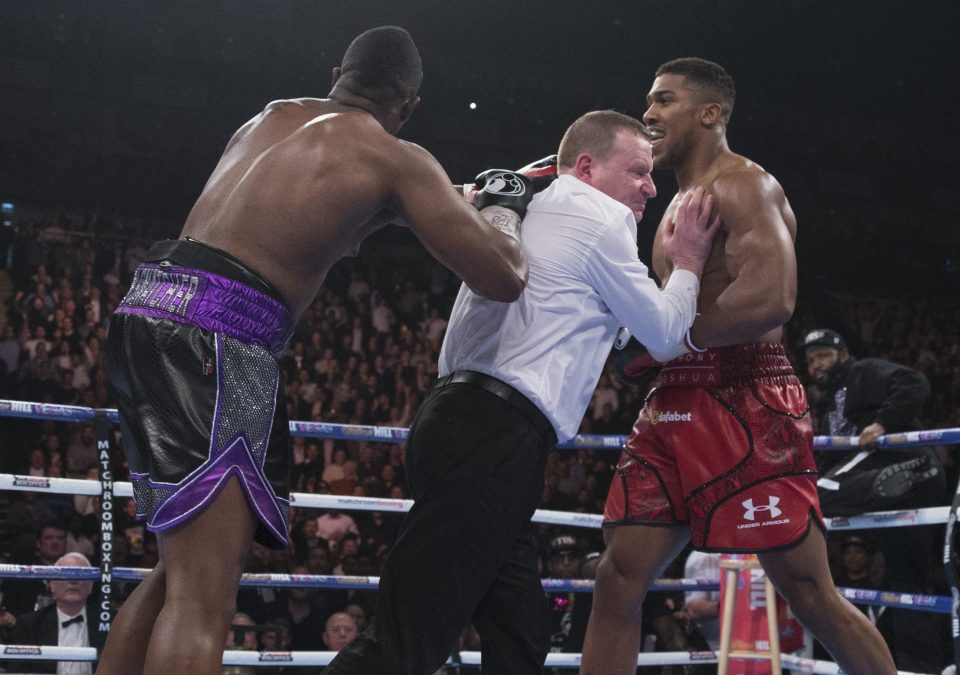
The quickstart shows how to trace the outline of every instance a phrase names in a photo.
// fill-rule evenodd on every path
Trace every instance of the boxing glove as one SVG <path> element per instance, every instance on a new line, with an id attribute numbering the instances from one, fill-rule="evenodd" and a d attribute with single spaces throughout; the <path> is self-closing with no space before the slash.
<path id="1" fill-rule="evenodd" d="M 474 202 L 476 207 L 487 220 L 497 229 L 519 240 L 520 225 L 533 194 L 530 180 L 521 174 L 507 170 L 493 169 L 482 172 L 476 177 L 477 194 Z"/>
<path id="2" fill-rule="evenodd" d="M 558 156 L 553 154 L 531 163 L 516 171 L 531 179 L 533 192 L 536 193 L 546 189 L 557 177 Z"/>
<path id="3" fill-rule="evenodd" d="M 509 170 L 493 169 L 480 173 L 475 180 L 475 184 L 478 191 L 475 203 L 476 208 L 482 211 L 487 207 L 496 206 L 507 208 L 513 211 L 522 219 L 533 194 L 531 181 L 526 176 Z"/>

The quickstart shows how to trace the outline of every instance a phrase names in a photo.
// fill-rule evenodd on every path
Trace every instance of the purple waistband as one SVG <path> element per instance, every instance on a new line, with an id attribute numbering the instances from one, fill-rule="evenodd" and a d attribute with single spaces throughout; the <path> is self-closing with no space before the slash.
<path id="1" fill-rule="evenodd" d="M 295 319 L 281 301 L 232 279 L 203 270 L 155 263 L 142 263 L 136 271 L 131 286 L 116 312 L 170 320 L 227 335 L 247 344 L 257 345 L 269 350 L 279 359 L 294 329 Z"/>

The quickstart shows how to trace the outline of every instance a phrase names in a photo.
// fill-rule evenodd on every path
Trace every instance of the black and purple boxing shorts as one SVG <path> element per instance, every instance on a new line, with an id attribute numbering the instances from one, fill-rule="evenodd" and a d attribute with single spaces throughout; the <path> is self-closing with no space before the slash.
<path id="1" fill-rule="evenodd" d="M 131 287 L 112 318 L 106 347 L 108 384 L 119 411 L 121 430 L 139 515 L 146 518 L 149 530 L 164 531 L 187 521 L 209 505 L 232 475 L 237 477 L 259 522 L 255 540 L 281 550 L 287 546 L 287 513 L 289 506 L 289 430 L 278 362 L 296 321 L 278 294 L 268 283 L 228 254 L 190 239 L 157 242 L 135 273 Z"/>

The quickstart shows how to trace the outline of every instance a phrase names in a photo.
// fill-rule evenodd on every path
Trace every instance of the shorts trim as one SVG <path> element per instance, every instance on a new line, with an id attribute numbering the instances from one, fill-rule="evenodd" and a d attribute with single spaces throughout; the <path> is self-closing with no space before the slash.
<path id="1" fill-rule="evenodd" d="M 193 517 L 208 506 L 219 494 L 230 476 L 236 475 L 240 481 L 248 502 L 260 521 L 278 541 L 286 543 L 286 531 L 278 527 L 284 523 L 284 516 L 276 501 L 289 504 L 288 500 L 276 496 L 253 455 L 245 437 L 241 433 L 213 460 L 205 463 L 179 484 L 177 490 L 162 501 L 156 509 L 147 524 L 149 530 L 157 532 L 168 530 Z M 229 464 L 212 487 L 199 485 L 217 473 L 218 465 Z M 273 506 L 272 513 L 265 513 L 262 506 L 266 502 Z M 191 505 L 185 511 L 176 508 L 187 504 Z M 193 492 L 202 491 L 203 496 L 198 499 Z M 151 488 L 159 485 L 153 481 L 147 481 Z"/>
<path id="2" fill-rule="evenodd" d="M 822 533 L 826 534 L 826 530 L 825 526 L 817 516 L 815 508 L 811 506 L 808 510 L 806 527 L 796 538 L 789 542 L 781 545 L 763 548 L 742 548 L 720 547 L 703 547 L 690 544 L 692 548 L 698 551 L 712 553 L 764 553 L 784 551 L 794 548 L 803 542 L 809 534 L 811 523 L 815 524 Z"/>
<path id="3" fill-rule="evenodd" d="M 601 527 L 616 527 L 636 525 L 641 525 L 657 527 L 690 527 L 689 521 L 675 521 L 655 520 L 633 519 L 621 519 L 617 520 L 604 521 Z"/>
<path id="4" fill-rule="evenodd" d="M 652 465 L 647 461 L 631 452 L 626 446 L 623 451 L 626 454 L 636 463 L 643 466 L 655 476 L 661 491 L 670 507 L 670 512 L 675 522 L 685 522 L 676 520 L 677 511 L 676 506 L 666 485 L 660 472 Z M 624 495 L 624 506 L 627 510 L 629 503 L 629 495 L 628 482 L 626 477 L 621 470 L 621 465 L 614 467 L 622 484 Z"/>
<path id="5" fill-rule="evenodd" d="M 761 399 L 758 395 L 755 386 L 751 386 L 749 389 L 752 396 L 757 403 L 772 413 L 788 417 L 792 419 L 798 420 L 802 419 L 808 415 L 810 411 L 809 404 L 801 413 L 797 414 L 775 408 L 774 408 Z"/>
<path id="6" fill-rule="evenodd" d="M 715 390 L 705 387 L 703 389 L 733 416 L 744 432 L 748 445 L 747 451 L 741 460 L 732 466 L 728 470 L 691 490 L 686 497 L 687 501 L 712 485 L 721 481 L 737 472 L 742 466 L 746 465 L 755 452 L 755 444 L 753 435 L 748 424 L 732 405 L 728 402 Z"/>

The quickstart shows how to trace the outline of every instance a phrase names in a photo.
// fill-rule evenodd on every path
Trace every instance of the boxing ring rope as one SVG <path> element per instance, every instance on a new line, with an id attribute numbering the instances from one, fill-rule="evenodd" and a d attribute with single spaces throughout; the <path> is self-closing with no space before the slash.
<path id="1" fill-rule="evenodd" d="M 337 654 L 331 651 L 265 652 L 237 650 L 225 650 L 223 654 L 223 666 L 324 666 L 329 664 Z M 91 647 L 70 647 L 7 645 L 0 645 L 4 658 L 8 660 L 34 660 L 95 661 L 97 656 L 96 649 Z M 638 654 L 637 666 L 682 665 L 713 664 L 719 662 L 716 653 L 712 651 L 696 652 L 658 652 Z M 835 663 L 782 654 L 780 658 L 781 665 L 796 672 L 844 675 Z M 549 653 L 544 663 L 547 668 L 578 668 L 581 663 L 581 654 Z M 462 651 L 458 659 L 450 658 L 445 665 L 481 665 L 481 653 L 473 651 Z M 923 675 L 906 671 L 898 671 L 899 675 Z"/>
<path id="2" fill-rule="evenodd" d="M 348 441 L 401 443 L 407 440 L 408 429 L 399 427 L 296 421 L 290 421 L 290 435 Z M 0 399 L 0 416 L 53 421 L 75 422 L 92 421 L 101 413 L 108 421 L 117 422 L 119 418 L 116 409 L 95 409 L 86 407 Z M 960 427 L 887 434 L 879 437 L 876 441 L 877 448 L 905 448 L 936 444 L 960 444 Z M 603 449 L 620 450 L 628 437 L 624 435 L 605 436 L 590 434 L 578 434 L 568 441 L 557 445 L 557 449 Z M 816 436 L 813 441 L 814 450 L 847 450 L 858 445 L 858 436 Z"/>
<path id="3" fill-rule="evenodd" d="M 941 506 L 918 509 L 873 512 L 854 516 L 841 516 L 823 519 L 828 530 L 878 529 L 893 527 L 946 524 L 951 507 Z M 377 511 L 395 513 L 405 513 L 413 506 L 413 500 L 406 500 L 292 492 L 290 496 L 291 507 L 342 510 Z M 52 494 L 66 494 L 96 496 L 101 494 L 100 484 L 94 480 L 38 477 L 9 474 L 0 474 L 0 490 L 46 491 Z M 594 514 L 538 509 L 530 521 L 535 523 L 599 529 L 602 525 L 602 515 Z M 113 483 L 113 495 L 119 497 L 133 497 L 133 491 L 131 482 L 119 481 Z"/>
<path id="4" fill-rule="evenodd" d="M 349 590 L 377 590 L 380 577 L 372 576 L 327 575 L 269 573 L 244 573 L 241 578 L 240 587 L 311 588 Z M 837 589 L 847 600 L 857 603 L 947 614 L 952 612 L 952 598 L 948 596 L 938 596 L 841 587 Z M 22 578 L 96 580 L 100 577 L 100 569 L 92 567 L 62 567 L 39 565 L 0 564 L 0 578 Z M 719 582 L 691 579 L 658 579 L 652 584 L 651 591 L 717 591 L 720 587 Z M 562 592 L 589 593 L 594 591 L 594 581 L 589 579 L 540 579 L 545 592 Z M 151 570 L 144 568 L 115 567 L 113 571 L 113 580 L 138 582 L 144 579 Z"/>
<path id="5" fill-rule="evenodd" d="M 0 416 L 67 422 L 93 421 L 101 459 L 101 477 L 99 481 L 0 474 L 0 490 L 48 491 L 52 493 L 100 496 L 103 521 L 110 520 L 112 496 L 134 496 L 130 482 L 113 482 L 109 464 L 109 423 L 119 421 L 116 410 L 0 399 Z M 926 525 L 947 523 L 951 533 L 960 503 L 945 507 L 868 513 L 857 516 L 826 518 L 827 529 L 843 530 Z M 23 577 L 100 579 L 104 586 L 114 581 L 140 581 L 150 570 L 134 568 L 112 568 L 112 544 L 101 541 L 101 556 L 107 560 L 98 568 L 64 568 L 0 564 L 0 577 Z M 290 435 L 350 441 L 400 443 L 407 441 L 406 428 L 291 421 Z M 958 633 L 954 598 L 847 588 L 838 591 L 854 602 L 941 613 L 953 614 L 954 636 Z M 263 586 L 353 589 L 376 589 L 378 577 L 342 577 L 322 575 L 244 574 L 240 586 Z M 407 512 L 414 501 L 291 492 L 291 505 L 303 508 Z M 258 652 L 225 650 L 223 665 L 327 665 L 335 652 Z M 96 649 L 13 645 L 0 645 L 3 658 L 11 660 L 49 659 L 91 661 L 96 659 Z M 936 444 L 960 443 L 960 427 L 883 435 L 877 441 L 877 448 L 905 448 Z M 715 652 L 659 652 L 638 654 L 638 665 L 679 665 L 717 663 Z M 579 527 L 600 528 L 603 516 L 538 509 L 531 522 Z M 557 446 L 561 449 L 620 450 L 627 436 L 579 435 Z M 840 674 L 837 664 L 782 654 L 781 666 L 801 672 Z M 591 592 L 594 584 L 591 580 L 543 579 L 544 589 L 551 592 Z M 700 581 L 662 579 L 655 583 L 654 590 L 715 590 L 720 584 Z M 815 450 L 848 450 L 858 445 L 858 437 L 827 436 L 814 438 Z M 549 654 L 546 667 L 579 667 L 580 654 Z M 480 652 L 462 652 L 459 661 L 451 660 L 448 664 L 479 665 Z M 945 564 L 951 560 L 949 535 L 945 550 Z"/>

